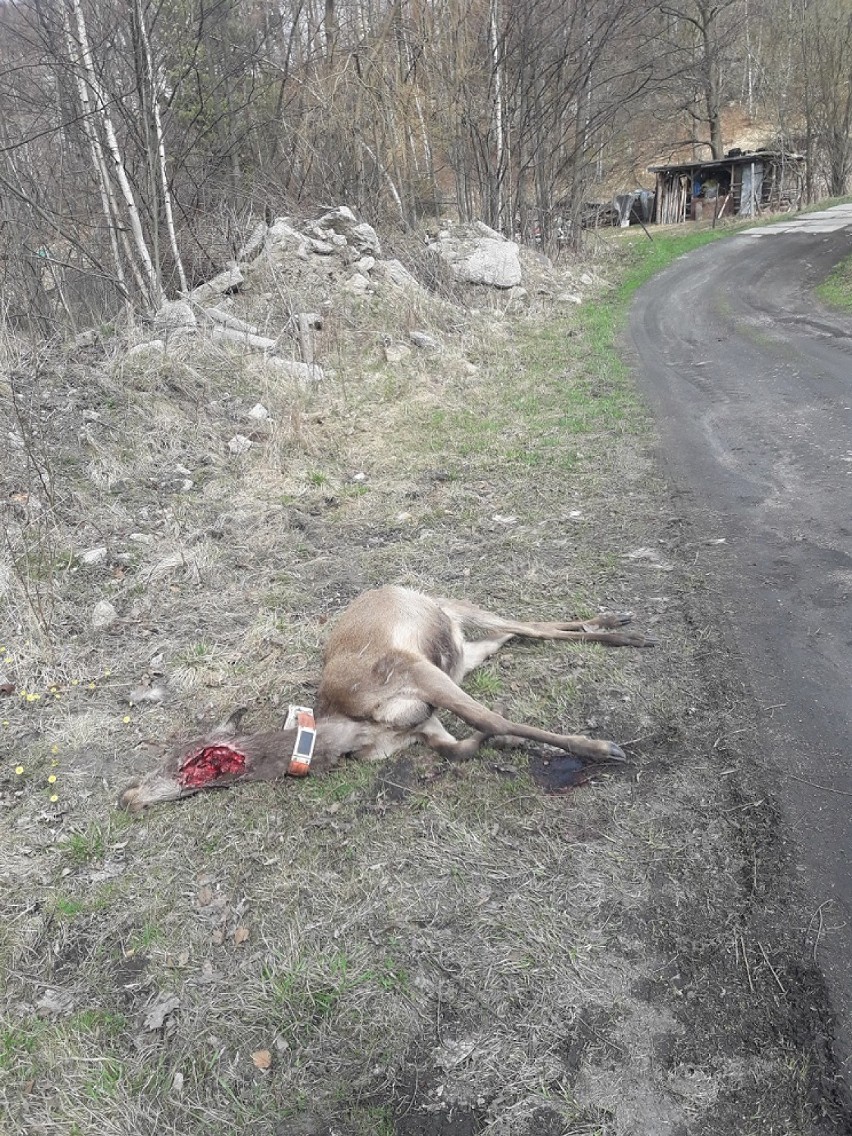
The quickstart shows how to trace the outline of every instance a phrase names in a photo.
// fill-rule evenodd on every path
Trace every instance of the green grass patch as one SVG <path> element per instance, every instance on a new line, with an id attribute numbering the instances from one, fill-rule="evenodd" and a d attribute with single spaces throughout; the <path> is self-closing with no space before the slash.
<path id="1" fill-rule="evenodd" d="M 465 688 L 472 697 L 482 700 L 493 699 L 501 695 L 503 687 L 502 677 L 494 670 L 487 667 L 481 667 L 469 674 L 465 680 Z"/>
<path id="2" fill-rule="evenodd" d="M 70 834 L 67 840 L 60 845 L 61 852 L 73 865 L 80 866 L 94 862 L 102 861 L 106 854 L 106 840 L 104 831 L 96 821 L 89 825 L 85 831 Z"/>
<path id="3" fill-rule="evenodd" d="M 31 1067 L 40 1044 L 41 1037 L 48 1027 L 45 1022 L 35 1020 L 25 1025 L 14 1025 L 0 1030 L 0 1072 L 10 1073 L 14 1071 L 20 1073 Z"/>
<path id="4" fill-rule="evenodd" d="M 74 1014 L 69 1020 L 68 1025 L 69 1029 L 83 1035 L 92 1035 L 102 1039 L 114 1038 L 120 1035 L 127 1027 L 127 1019 L 124 1014 L 97 1009 L 87 1009 Z"/>
<path id="5" fill-rule="evenodd" d="M 852 255 L 839 263 L 822 283 L 816 287 L 815 292 L 819 299 L 828 305 L 843 311 L 852 311 Z"/>
<path id="6" fill-rule="evenodd" d="M 54 901 L 53 908 L 55 915 L 61 919 L 71 919 L 80 914 L 85 910 L 85 903 L 63 896 L 58 896 Z"/>

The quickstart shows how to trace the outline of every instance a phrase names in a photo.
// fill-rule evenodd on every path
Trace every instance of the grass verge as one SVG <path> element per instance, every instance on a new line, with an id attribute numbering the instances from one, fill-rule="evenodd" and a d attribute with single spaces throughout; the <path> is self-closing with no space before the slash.
<path id="1" fill-rule="evenodd" d="M 818 297 L 825 303 L 835 308 L 845 311 L 852 311 L 852 257 L 849 257 L 836 266 L 825 280 L 815 290 Z"/>

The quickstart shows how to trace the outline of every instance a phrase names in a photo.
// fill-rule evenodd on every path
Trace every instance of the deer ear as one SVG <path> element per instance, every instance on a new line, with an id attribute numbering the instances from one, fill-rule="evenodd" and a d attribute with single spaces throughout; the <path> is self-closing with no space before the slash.
<path id="1" fill-rule="evenodd" d="M 241 721 L 247 711 L 247 707 L 243 706 L 235 709 L 221 722 L 209 732 L 217 737 L 226 738 L 235 736 L 240 727 Z"/>

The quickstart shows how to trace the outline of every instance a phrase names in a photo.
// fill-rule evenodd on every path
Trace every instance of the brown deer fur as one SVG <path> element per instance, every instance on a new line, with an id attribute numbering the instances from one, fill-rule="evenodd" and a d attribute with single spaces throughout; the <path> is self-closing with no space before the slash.
<path id="1" fill-rule="evenodd" d="M 584 759 L 624 761 L 624 754 L 614 742 L 554 733 L 510 720 L 476 701 L 459 687 L 459 681 L 514 636 L 558 640 L 597 642 L 612 646 L 652 647 L 654 641 L 619 629 L 631 620 L 630 614 L 602 614 L 585 621 L 550 623 L 509 621 L 466 602 L 432 597 L 401 587 L 387 586 L 361 594 L 345 611 L 328 641 L 315 710 L 317 738 L 311 771 L 327 772 L 345 755 L 373 760 L 384 758 L 410 743 L 420 740 L 447 758 L 470 758 L 490 736 L 525 738 L 562 749 Z M 286 775 L 295 739 L 295 729 L 232 737 L 225 745 L 240 757 L 240 769 L 220 773 L 201 787 L 188 786 L 182 773 L 190 756 L 205 746 L 225 744 L 226 732 L 212 732 L 174 754 L 163 768 L 124 792 L 121 802 L 133 812 L 150 804 L 194 794 L 199 788 L 220 787 L 251 780 L 273 780 Z M 444 728 L 435 711 L 450 710 L 477 732 L 459 741 Z M 465 640 L 463 631 L 477 631 L 481 637 Z"/>

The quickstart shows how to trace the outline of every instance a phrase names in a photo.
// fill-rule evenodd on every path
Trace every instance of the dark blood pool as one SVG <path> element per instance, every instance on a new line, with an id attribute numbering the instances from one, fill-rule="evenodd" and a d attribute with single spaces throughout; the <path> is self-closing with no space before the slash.
<path id="1" fill-rule="evenodd" d="M 534 753 L 530 758 L 529 771 L 533 781 L 547 793 L 556 794 L 568 792 L 573 788 L 586 783 L 591 775 L 592 770 L 577 759 L 566 754 L 545 758 Z"/>
<path id="2" fill-rule="evenodd" d="M 189 757 L 182 765 L 179 776 L 181 783 L 188 788 L 198 788 L 222 776 L 239 774 L 246 771 L 246 759 L 245 755 L 227 746 L 219 745 L 206 747 Z"/>

